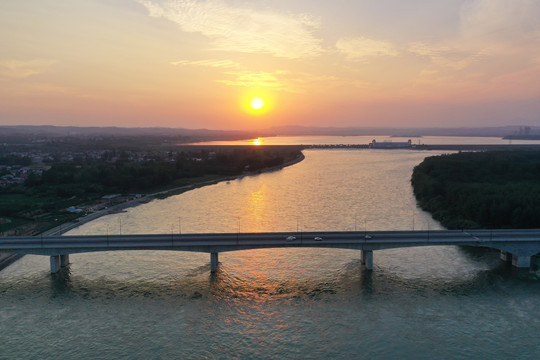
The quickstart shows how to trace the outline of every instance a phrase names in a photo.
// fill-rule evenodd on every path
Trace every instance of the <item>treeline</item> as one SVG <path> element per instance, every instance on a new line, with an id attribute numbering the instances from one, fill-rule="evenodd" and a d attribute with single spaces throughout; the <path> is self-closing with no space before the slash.
<path id="1" fill-rule="evenodd" d="M 540 228 L 540 151 L 509 151 L 471 152 L 429 157 L 414 168 L 411 181 L 415 195 L 421 207 L 430 213 L 448 229 L 503 228 Z"/>
<path id="2" fill-rule="evenodd" d="M 240 174 L 246 171 L 256 171 L 269 167 L 278 166 L 292 159 L 300 153 L 297 149 L 257 148 L 236 148 L 230 149 L 222 148 L 217 151 L 204 150 L 179 152 L 175 154 L 165 153 L 161 156 L 155 156 L 151 159 L 137 160 L 129 160 L 121 155 L 117 161 L 101 160 L 89 162 L 85 160 L 54 164 L 49 170 L 43 172 L 42 176 L 31 175 L 25 183 L 26 188 L 31 189 L 35 193 L 51 195 L 65 198 L 87 194 L 132 193 L 148 192 L 156 189 L 174 185 L 177 180 L 213 175 L 231 176 Z"/>
<path id="3" fill-rule="evenodd" d="M 22 166 L 27 166 L 31 164 L 32 162 L 31 158 L 18 156 L 14 155 L 0 155 L 0 165 L 13 166 L 17 165 Z"/>

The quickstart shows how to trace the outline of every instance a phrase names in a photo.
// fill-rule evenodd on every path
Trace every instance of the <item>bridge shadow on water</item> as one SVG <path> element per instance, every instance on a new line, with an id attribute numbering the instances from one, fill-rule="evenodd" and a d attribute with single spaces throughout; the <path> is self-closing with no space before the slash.
<path id="1" fill-rule="evenodd" d="M 528 279 L 533 281 L 537 280 L 540 281 L 540 255 L 532 256 L 531 259 L 531 264 L 530 268 L 517 268 L 508 263 L 502 262 L 500 259 L 500 251 L 495 249 L 479 247 L 465 246 L 457 246 L 457 248 L 464 257 L 476 263 L 484 263 L 504 277 L 511 277 L 516 276 L 521 279 Z"/>
<path id="2" fill-rule="evenodd" d="M 405 277 L 391 269 L 375 266 L 374 271 L 366 271 L 358 259 L 345 263 L 339 270 L 329 274 L 305 274 L 301 276 L 290 277 L 273 273 L 271 269 L 262 275 L 252 275 L 246 276 L 220 264 L 216 273 L 211 273 L 209 263 L 180 274 L 169 274 L 158 279 L 140 277 L 123 279 L 114 274 L 92 278 L 74 272 L 69 265 L 54 275 L 45 274 L 27 278 L 21 282 L 0 284 L 0 293 L 13 292 L 25 296 L 36 296 L 40 294 L 54 298 L 58 297 L 90 299 L 96 298 L 115 300 L 141 299 L 146 298 L 161 299 L 174 303 L 183 303 L 197 301 L 225 301 L 240 302 L 281 301 L 290 302 L 306 300 L 324 301 L 343 297 L 360 300 L 391 296 L 424 296 L 436 294 L 444 296 L 460 296 L 495 291 L 500 288 L 525 286 L 539 283 L 538 271 L 520 271 L 502 262 L 494 263 L 495 254 L 488 254 L 488 265 L 497 264 L 486 269 L 477 269 L 463 276 L 442 278 L 436 276 L 424 277 Z M 461 251 L 475 261 L 485 259 L 486 253 L 476 249 L 464 248 Z"/>
<path id="3" fill-rule="evenodd" d="M 152 298 L 185 301 L 205 299 L 243 301 L 262 300 L 282 300 L 323 299 L 333 296 L 352 296 L 364 293 L 368 294 L 372 292 L 373 272 L 364 270 L 360 261 L 353 261 L 337 272 L 323 278 L 319 276 L 308 276 L 304 278 L 262 277 L 244 277 L 227 272 L 226 267 L 220 266 L 217 272 L 211 273 L 209 264 L 192 269 L 177 277 L 171 277 L 165 281 L 159 281 L 141 278 L 136 280 L 115 278 L 115 274 L 93 278 L 87 277 L 83 274 L 77 274 L 73 272 L 70 266 L 63 268 L 56 274 L 47 274 L 27 280 L 23 289 L 30 290 L 33 286 L 38 292 L 47 293 L 43 286 L 44 280 L 50 284 L 48 293 L 51 297 L 110 298 L 120 299 L 145 298 Z"/>
<path id="4" fill-rule="evenodd" d="M 465 277 L 440 278 L 436 277 L 422 278 L 406 278 L 386 269 L 376 267 L 373 272 L 364 269 L 360 261 L 351 261 L 338 271 L 325 279 L 314 277 L 307 277 L 301 280 L 275 279 L 251 279 L 239 278 L 231 275 L 221 268 L 214 274 L 210 276 L 211 295 L 221 298 L 252 299 L 262 298 L 266 299 L 279 298 L 307 299 L 324 300 L 342 296 L 359 299 L 392 296 L 402 296 L 406 294 L 414 296 L 422 296 L 435 293 L 442 295 L 453 295 L 457 296 L 483 293 L 497 289 L 507 283 L 512 283 L 516 285 L 527 283 L 535 283 L 539 281 L 537 275 L 529 271 L 518 270 L 500 261 L 490 269 L 472 271 Z"/>

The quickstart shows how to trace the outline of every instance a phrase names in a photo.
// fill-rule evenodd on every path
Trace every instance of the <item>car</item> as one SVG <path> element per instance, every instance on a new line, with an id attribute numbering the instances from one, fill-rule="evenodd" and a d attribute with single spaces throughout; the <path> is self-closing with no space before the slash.
<path id="1" fill-rule="evenodd" d="M 314 240 L 317 241 L 322 241 L 323 240 L 322 237 L 315 237 Z"/>
<path id="2" fill-rule="evenodd" d="M 286 236 L 286 241 L 289 242 L 295 241 L 296 239 L 296 237 L 292 236 L 288 236 L 287 238 Z"/>
<path id="3" fill-rule="evenodd" d="M 366 241 L 367 240 L 372 239 L 372 236 L 368 234 L 366 235 L 365 236 Z"/>

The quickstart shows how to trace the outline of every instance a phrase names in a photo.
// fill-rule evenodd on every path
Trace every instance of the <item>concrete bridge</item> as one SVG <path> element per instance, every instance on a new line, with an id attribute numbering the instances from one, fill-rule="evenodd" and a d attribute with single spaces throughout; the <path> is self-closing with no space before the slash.
<path id="1" fill-rule="evenodd" d="M 361 257 L 366 269 L 371 270 L 373 266 L 373 252 L 379 250 L 405 247 L 455 245 L 491 248 L 501 250 L 501 259 L 521 268 L 531 267 L 531 256 L 540 253 L 540 229 L 532 230 L 490 230 L 456 231 L 443 230 L 435 231 L 389 231 L 311 232 L 239 233 L 163 234 L 131 235 L 52 236 L 6 237 L 0 238 L 0 251 L 15 254 L 32 254 L 50 256 L 51 273 L 55 273 L 69 264 L 69 254 L 102 251 L 149 250 L 164 250 L 205 252 L 210 253 L 211 271 L 216 272 L 218 264 L 218 256 L 220 252 L 268 248 L 309 247 L 349 249 L 361 250 Z"/>

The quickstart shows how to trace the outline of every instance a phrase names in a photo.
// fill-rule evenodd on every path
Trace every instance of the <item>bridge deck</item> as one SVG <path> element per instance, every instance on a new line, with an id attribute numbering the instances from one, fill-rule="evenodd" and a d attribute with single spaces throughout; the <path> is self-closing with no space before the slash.
<path id="1" fill-rule="evenodd" d="M 69 250 L 77 250 L 76 252 L 158 248 L 182 250 L 201 249 L 191 251 L 214 251 L 210 248 L 220 247 L 220 251 L 234 251 L 248 248 L 293 247 L 339 247 L 375 250 L 400 247 L 446 245 L 464 245 L 503 248 L 519 245 L 539 246 L 540 253 L 540 230 L 535 229 L 527 230 L 489 230 L 455 231 L 444 230 L 432 231 L 361 231 L 331 232 L 284 232 L 262 233 L 212 233 L 190 234 L 158 234 L 112 235 L 54 236 L 0 237 L 0 251 L 49 255 L 55 253 L 61 254 Z"/>
<path id="2" fill-rule="evenodd" d="M 221 252 L 266 248 L 311 247 L 353 249 L 368 251 L 405 247 L 452 245 L 462 245 L 497 249 L 523 259 L 529 258 L 533 255 L 540 253 L 540 229 L 520 229 L 518 230 L 484 230 L 462 231 L 439 230 L 435 231 L 357 231 L 335 232 L 284 232 L 262 233 L 224 233 L 113 235 L 55 236 L 0 237 L 0 251 L 13 253 L 46 255 L 54 257 L 77 253 L 104 251 L 133 250 L 169 250 L 206 252 L 214 254 Z M 520 264 L 527 264 L 524 259 Z"/>

